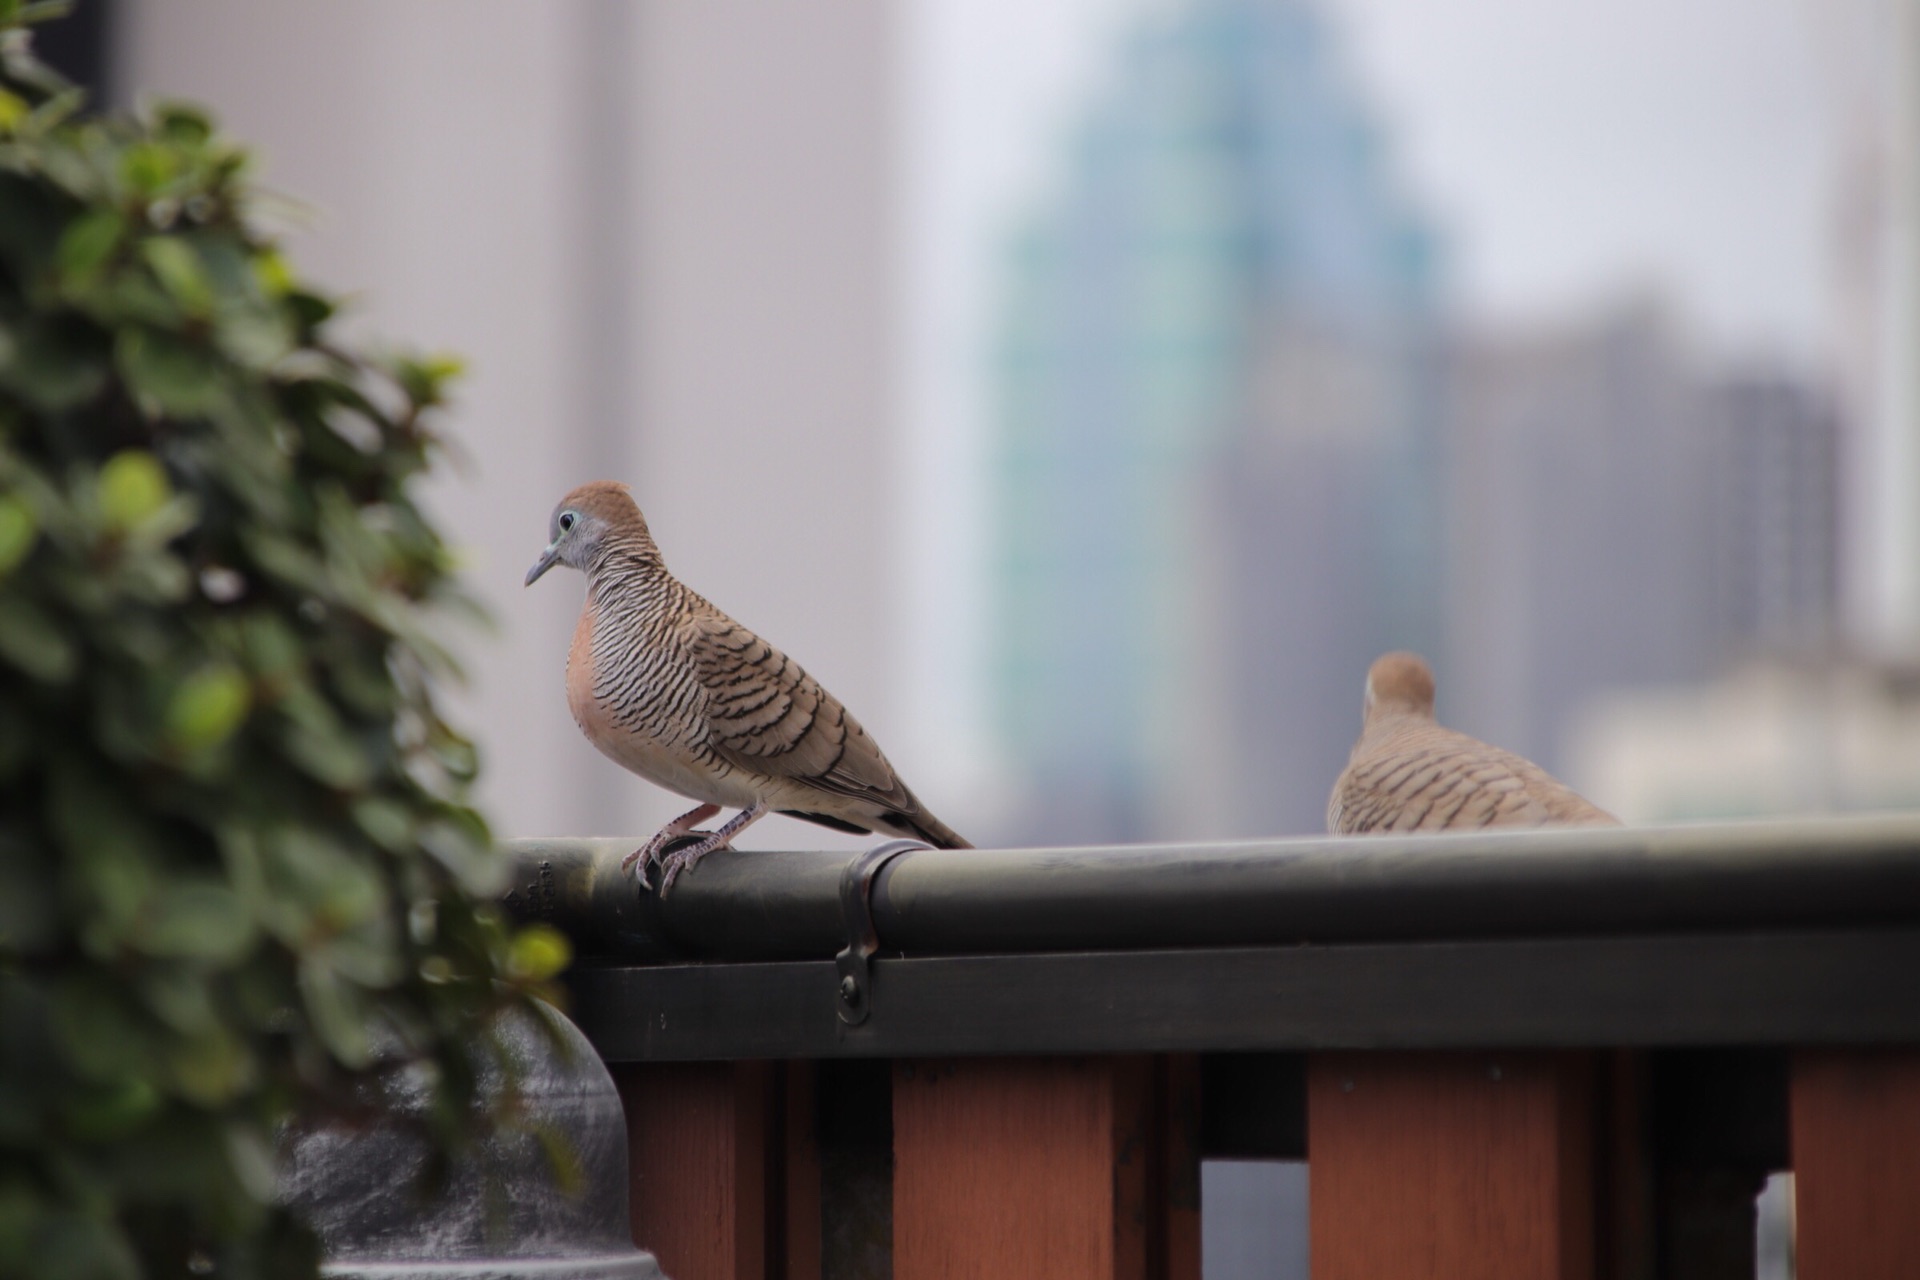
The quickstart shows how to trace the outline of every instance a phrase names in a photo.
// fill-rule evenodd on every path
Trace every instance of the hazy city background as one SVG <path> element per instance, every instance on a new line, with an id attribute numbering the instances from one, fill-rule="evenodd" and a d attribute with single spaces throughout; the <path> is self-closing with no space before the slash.
<path id="1" fill-rule="evenodd" d="M 1360 679 L 1376 652 L 1414 646 L 1435 659 L 1446 720 L 1537 758 L 1637 821 L 1920 801 L 1920 727 L 1906 697 L 1916 618 L 1913 190 L 1892 3 L 1275 0 L 928 0 L 784 6 L 353 2 L 317 8 L 210 0 L 122 1 L 109 12 L 108 90 L 118 101 L 198 97 L 265 152 L 267 180 L 311 206 L 294 240 L 303 267 L 358 296 L 365 330 L 464 353 L 473 368 L 449 427 L 468 464 L 437 493 L 500 629 L 476 643 L 467 713 L 487 754 L 486 800 L 506 833 L 644 831 L 678 804 L 596 757 L 569 724 L 559 682 L 579 581 L 518 587 L 555 497 L 583 477 L 629 479 L 678 573 L 797 657 L 854 707 L 933 807 L 981 843 L 1129 840 L 1312 832 L 1357 726 Z M 832 838 L 782 821 L 752 833 L 762 847 Z"/>
<path id="2" fill-rule="evenodd" d="M 475 641 L 466 714 L 486 753 L 485 801 L 505 834 L 647 832 L 681 805 L 598 758 L 574 730 L 560 688 L 579 579 L 519 588 L 557 495 L 587 477 L 629 480 L 676 572 L 798 658 L 858 712 L 931 807 L 980 844 L 1313 833 L 1358 724 L 1361 678 L 1378 651 L 1414 646 L 1435 660 L 1444 720 L 1534 757 L 1633 822 L 1920 804 L 1920 187 L 1915 0 L 955 0 L 520 5 L 501 0 L 340 0 L 325 6 L 119 0 L 110 16 L 105 84 L 115 101 L 195 97 L 265 152 L 267 180 L 311 206 L 293 256 L 328 285 L 356 290 L 366 331 L 466 354 L 473 370 L 447 426 L 468 463 L 435 493 L 500 628 Z M 1239 1236 L 1209 1235 L 1208 1273 L 1217 1280 L 1299 1247 L 1297 1172 L 1209 1170 L 1209 1206 L 1238 1205 Z M 837 838 L 773 819 L 743 842 L 768 849 Z"/>

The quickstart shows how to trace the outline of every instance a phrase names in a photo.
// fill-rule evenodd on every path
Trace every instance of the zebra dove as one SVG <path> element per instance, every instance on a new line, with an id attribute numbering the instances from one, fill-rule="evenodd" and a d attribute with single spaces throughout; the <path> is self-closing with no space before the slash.
<path id="1" fill-rule="evenodd" d="M 972 847 L 919 803 L 854 716 L 794 662 L 684 585 L 668 571 L 644 518 L 624 485 L 602 480 L 569 492 L 552 514 L 549 545 L 525 577 L 529 586 L 557 562 L 584 571 L 588 590 L 567 660 L 567 694 L 572 713 L 587 738 L 606 756 L 658 785 L 699 802 L 697 807 L 671 821 L 624 861 L 623 868 L 639 863 L 641 883 L 656 857 L 663 868 L 662 896 L 680 874 L 772 810 L 855 834 L 877 830 L 947 848 Z M 725 806 L 742 811 L 711 833 L 694 830 Z M 687 833 L 702 836 L 698 843 L 661 855 L 669 842 Z"/>
<path id="2" fill-rule="evenodd" d="M 1330 797 L 1327 821 L 1332 834 L 1570 824 L 1618 824 L 1616 819 L 1572 791 L 1530 761 L 1439 725 L 1434 719 L 1434 677 L 1427 663 L 1415 653 L 1395 652 L 1377 659 L 1369 670 L 1365 694 L 1362 733 Z"/>

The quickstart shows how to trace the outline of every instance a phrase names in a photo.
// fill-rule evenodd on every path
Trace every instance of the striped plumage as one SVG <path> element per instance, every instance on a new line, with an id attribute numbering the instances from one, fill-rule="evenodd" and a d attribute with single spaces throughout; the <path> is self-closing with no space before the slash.
<path id="1" fill-rule="evenodd" d="M 700 803 L 634 853 L 643 868 L 671 841 L 728 806 L 743 812 L 698 843 L 664 856 L 663 894 L 680 872 L 771 810 L 850 832 L 880 831 L 951 849 L 970 846 L 919 803 L 854 716 L 793 661 L 684 585 L 667 570 L 641 513 L 623 485 L 598 481 L 573 490 L 553 512 L 551 545 L 527 576 L 529 584 L 555 562 L 584 570 L 589 588 L 568 658 L 568 702 L 580 727 L 597 748 L 624 767 Z"/>
<path id="2" fill-rule="evenodd" d="M 1434 718 L 1434 679 L 1426 661 L 1411 653 L 1391 653 L 1375 661 L 1366 686 L 1363 731 L 1332 791 L 1326 820 L 1333 834 L 1568 824 L 1617 824 L 1617 820 L 1524 758 L 1438 725 Z"/>

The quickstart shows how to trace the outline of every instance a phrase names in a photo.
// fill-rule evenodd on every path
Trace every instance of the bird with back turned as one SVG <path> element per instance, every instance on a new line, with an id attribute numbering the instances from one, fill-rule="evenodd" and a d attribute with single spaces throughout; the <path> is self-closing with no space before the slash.
<path id="1" fill-rule="evenodd" d="M 771 811 L 854 833 L 882 832 L 946 848 L 972 847 L 917 800 L 859 722 L 799 665 L 680 582 L 667 569 L 642 514 L 624 485 L 603 481 L 582 485 L 563 498 L 550 517 L 550 543 L 525 577 L 529 586 L 556 563 L 584 571 L 588 590 L 568 656 L 566 686 L 569 705 L 583 733 L 602 753 L 633 772 L 698 804 L 662 828 L 622 865 L 661 864 L 663 896 L 679 875 Z M 711 833 L 694 830 L 727 806 L 741 811 Z M 664 852 L 677 836 L 699 835 L 697 843 Z"/>
<path id="2" fill-rule="evenodd" d="M 1363 705 L 1363 731 L 1330 796 L 1327 823 L 1331 834 L 1475 829 L 1492 826 L 1617 825 L 1617 820 L 1525 758 L 1439 725 L 1434 716 L 1435 681 L 1429 665 L 1416 654 L 1396 651 L 1376 660 L 1368 672 Z"/>

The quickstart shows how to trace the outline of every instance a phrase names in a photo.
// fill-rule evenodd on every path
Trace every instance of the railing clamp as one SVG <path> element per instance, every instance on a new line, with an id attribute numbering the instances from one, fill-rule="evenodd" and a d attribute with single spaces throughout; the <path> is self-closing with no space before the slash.
<path id="1" fill-rule="evenodd" d="M 900 854 L 933 847 L 920 840 L 896 839 L 873 846 L 845 866 L 841 881 L 840 896 L 848 945 L 835 956 L 839 977 L 837 1002 L 840 1021 L 855 1027 L 867 1021 L 872 1005 L 870 962 L 879 945 L 871 910 L 870 897 L 873 883 L 885 865 Z"/>

